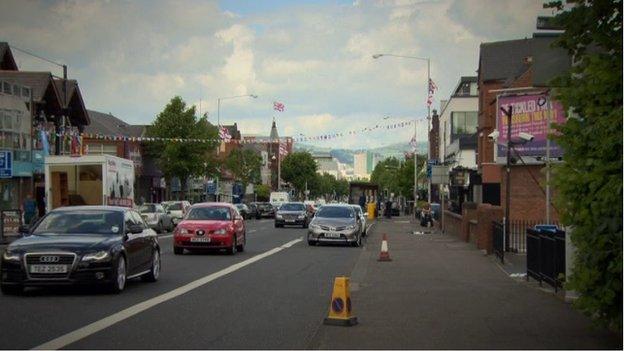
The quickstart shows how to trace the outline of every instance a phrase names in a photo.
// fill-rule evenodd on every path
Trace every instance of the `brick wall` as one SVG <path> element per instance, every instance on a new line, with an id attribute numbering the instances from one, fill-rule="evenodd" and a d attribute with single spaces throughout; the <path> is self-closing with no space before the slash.
<path id="1" fill-rule="evenodd" d="M 470 237 L 470 222 L 477 219 L 477 204 L 468 202 L 464 204 L 462 210 L 462 225 L 459 236 L 461 240 L 468 242 Z"/>
<path id="2" fill-rule="evenodd" d="M 503 208 L 499 206 L 494 206 L 487 204 L 480 204 L 477 208 L 477 213 L 476 243 L 478 249 L 485 250 L 488 254 L 492 254 L 492 222 L 502 220 L 503 214 Z"/>
<path id="3" fill-rule="evenodd" d="M 444 215 L 445 216 L 444 221 L 444 225 L 445 233 L 459 237 L 461 233 L 462 223 L 462 216 L 447 210 L 445 210 Z"/>
<path id="4" fill-rule="evenodd" d="M 546 217 L 546 210 L 545 183 L 545 178 L 544 167 L 541 165 L 516 166 L 511 166 L 511 179 L 510 220 L 544 220 Z M 506 176 L 503 176 L 503 180 L 501 186 L 501 205 L 505 207 L 507 185 Z M 555 208 L 551 205 L 551 219 L 557 222 L 559 218 Z M 555 195 L 551 188 L 551 202 Z M 537 180 L 541 187 L 534 181 L 533 176 Z"/>

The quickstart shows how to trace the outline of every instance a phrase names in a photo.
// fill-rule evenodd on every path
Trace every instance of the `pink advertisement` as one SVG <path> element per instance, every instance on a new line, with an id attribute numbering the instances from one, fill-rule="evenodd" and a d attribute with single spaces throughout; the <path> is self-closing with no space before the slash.
<path id="1" fill-rule="evenodd" d="M 498 98 L 497 128 L 499 135 L 497 142 L 497 148 L 498 158 L 505 157 L 506 153 L 507 135 L 508 128 L 506 115 L 501 110 L 501 108 L 508 109 L 511 104 L 512 108 L 511 135 L 512 142 L 520 140 L 519 133 L 524 132 L 534 136 L 533 140 L 521 145 L 515 145 L 514 148 L 521 156 L 545 157 L 546 153 L 546 144 L 548 129 L 548 114 L 550 114 L 550 119 L 551 123 L 561 124 L 565 122 L 565 116 L 562 105 L 556 101 L 549 101 L 548 94 L 539 94 L 535 95 L 509 96 L 503 96 Z M 551 157 L 558 157 L 562 156 L 562 151 L 553 140 L 550 144 L 550 151 Z M 551 134 L 555 131 L 551 129 Z M 511 155 L 516 155 L 513 151 Z"/>

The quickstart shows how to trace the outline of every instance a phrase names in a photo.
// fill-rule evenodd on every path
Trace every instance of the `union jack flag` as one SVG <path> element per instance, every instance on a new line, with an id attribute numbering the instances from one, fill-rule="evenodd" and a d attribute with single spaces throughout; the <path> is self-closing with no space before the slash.
<path id="1" fill-rule="evenodd" d="M 284 144 L 280 143 L 279 148 L 279 155 L 282 156 L 286 156 L 288 154 L 288 150 L 287 149 L 286 144 Z"/>
<path id="2" fill-rule="evenodd" d="M 276 102 L 273 103 L 274 109 L 275 110 L 281 112 L 283 112 L 285 108 L 284 104 L 276 101 Z"/>
<path id="3" fill-rule="evenodd" d="M 229 130 L 225 127 L 220 127 L 219 132 L 219 136 L 222 140 L 227 141 L 231 140 L 232 138 L 232 137 L 229 132 Z"/>
<path id="4" fill-rule="evenodd" d="M 428 97 L 426 102 L 428 106 L 432 106 L 431 105 L 433 102 L 433 95 L 438 88 L 436 84 L 434 83 L 432 79 L 429 79 L 428 86 Z"/>

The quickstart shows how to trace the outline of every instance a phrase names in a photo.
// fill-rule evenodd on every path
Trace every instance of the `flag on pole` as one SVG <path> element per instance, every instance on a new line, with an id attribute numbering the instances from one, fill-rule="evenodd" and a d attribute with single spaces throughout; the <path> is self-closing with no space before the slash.
<path id="1" fill-rule="evenodd" d="M 280 143 L 279 148 L 279 155 L 282 156 L 286 156 L 288 153 L 288 151 L 285 144 Z"/>
<path id="2" fill-rule="evenodd" d="M 413 150 L 413 151 L 417 151 L 418 144 L 416 138 L 416 136 L 414 136 L 410 141 L 410 143 L 409 143 Z"/>
<path id="3" fill-rule="evenodd" d="M 432 79 L 429 79 L 428 86 L 428 92 L 427 105 L 430 106 L 433 102 L 433 96 L 435 92 L 438 88 L 436 84 L 434 83 Z"/>
<path id="4" fill-rule="evenodd" d="M 227 142 L 231 140 L 232 138 L 227 128 L 225 127 L 220 127 L 219 132 L 219 137 L 223 140 Z"/>
<path id="5" fill-rule="evenodd" d="M 284 104 L 280 102 L 275 101 L 273 104 L 274 108 L 274 110 L 281 112 L 283 112 L 285 108 Z"/>

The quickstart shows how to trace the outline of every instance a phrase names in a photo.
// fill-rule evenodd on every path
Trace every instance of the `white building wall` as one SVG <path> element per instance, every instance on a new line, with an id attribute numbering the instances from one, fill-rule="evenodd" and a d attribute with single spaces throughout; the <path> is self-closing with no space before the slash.
<path id="1" fill-rule="evenodd" d="M 354 154 L 354 170 L 353 172 L 355 176 L 358 176 L 363 177 L 367 176 L 367 153 L 363 152 L 365 153 L 358 153 Z"/>
<path id="2" fill-rule="evenodd" d="M 451 143 L 451 112 L 478 111 L 478 96 L 473 97 L 451 97 L 440 115 L 439 133 L 440 137 L 439 150 L 440 159 L 444 162 L 447 148 Z M 476 161 L 474 157 L 474 151 L 471 160 L 470 166 L 465 167 L 476 167 Z M 463 159 L 467 159 L 467 157 L 462 157 Z M 461 151 L 465 153 L 467 150 Z"/>

